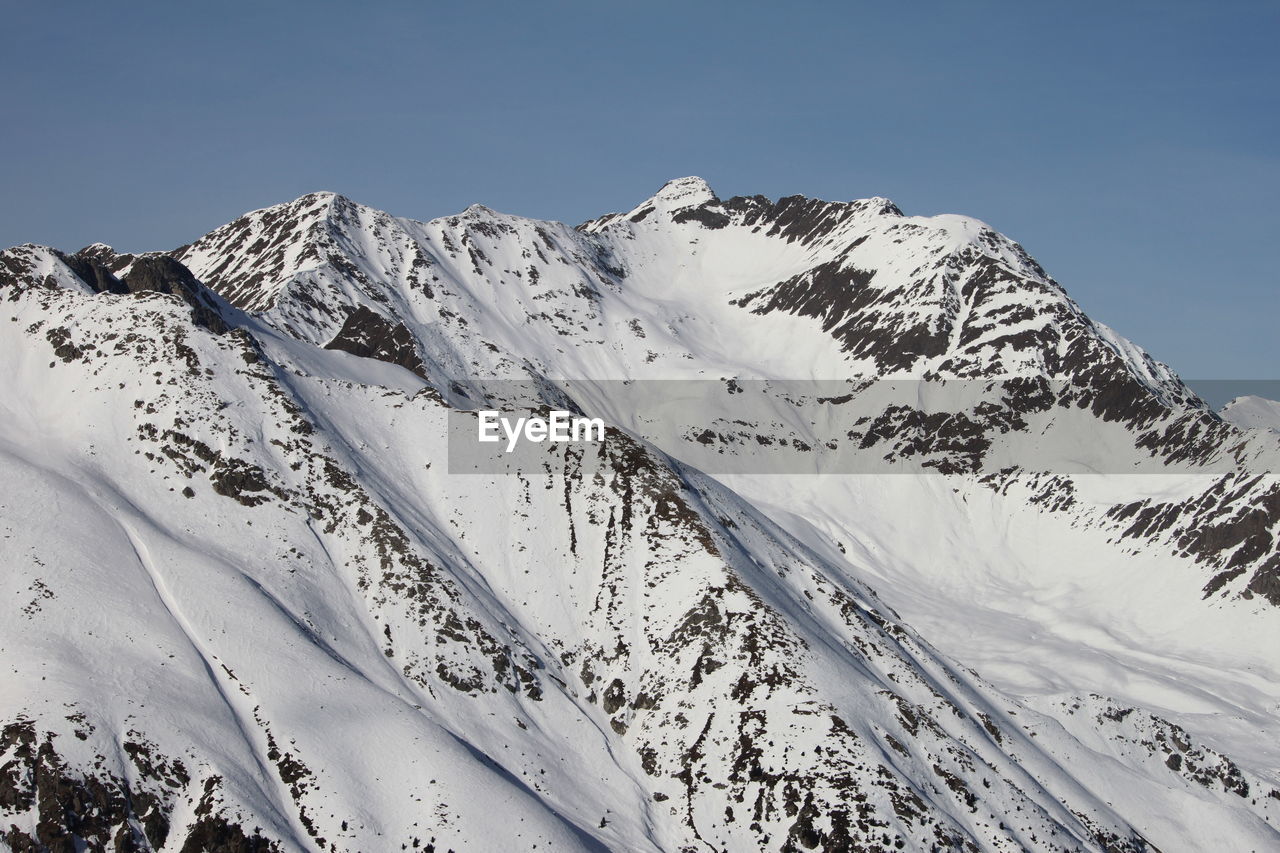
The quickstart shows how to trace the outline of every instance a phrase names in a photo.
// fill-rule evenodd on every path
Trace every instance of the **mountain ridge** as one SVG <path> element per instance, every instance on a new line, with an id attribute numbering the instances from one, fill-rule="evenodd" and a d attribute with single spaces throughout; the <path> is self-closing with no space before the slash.
<path id="1" fill-rule="evenodd" d="M 1087 317 L 1017 245 L 964 218 L 920 223 L 881 203 L 716 198 L 708 185 L 682 180 L 659 201 L 572 228 L 478 208 L 421 224 L 321 193 L 250 213 L 173 252 L 122 256 L 98 244 L 70 256 L 32 246 L 0 252 L 0 290 L 11 313 L 0 346 L 11 371 L 0 427 L 12 623 L 0 633 L 0 657 L 19 689 L 0 701 L 0 800 L 10 848 L 365 849 L 552 846 L 556 849 L 1174 849 L 1187 839 L 1262 847 L 1277 839 L 1280 795 L 1266 641 L 1277 634 L 1265 579 L 1274 563 L 1275 479 L 1251 469 L 1270 445 L 1219 421 L 1168 369 Z M 449 421 L 528 383 L 529 405 L 564 399 L 609 421 L 609 438 L 598 447 L 548 447 L 537 468 L 495 478 L 449 473 Z M 833 412 L 842 438 L 873 454 L 946 463 L 942 478 L 706 475 L 684 460 L 683 431 L 709 429 L 725 454 L 749 461 L 820 411 Z M 1096 441 L 1115 434 L 1162 466 L 1233 450 L 1240 472 L 1091 477 L 979 467 L 1006 437 L 1058 424 Z M 789 400 L 786 380 L 881 378 L 887 369 L 917 381 L 1029 379 L 953 411 L 928 399 L 843 414 L 846 403 Z M 732 388 L 736 377 L 771 407 L 745 425 L 716 397 L 654 417 L 617 390 L 627 380 Z"/>

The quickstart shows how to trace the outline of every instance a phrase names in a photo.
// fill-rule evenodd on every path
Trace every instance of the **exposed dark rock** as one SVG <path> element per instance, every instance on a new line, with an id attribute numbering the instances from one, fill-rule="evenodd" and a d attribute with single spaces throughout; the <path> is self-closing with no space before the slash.
<path id="1" fill-rule="evenodd" d="M 272 491 L 270 484 L 261 468 L 238 459 L 219 459 L 213 468 L 210 476 L 214 492 L 233 499 L 246 506 L 254 506 L 267 501 L 267 496 L 259 493 Z"/>
<path id="2" fill-rule="evenodd" d="M 124 284 L 114 275 L 112 271 L 91 256 L 84 254 L 89 250 L 83 250 L 73 255 L 66 255 L 59 253 L 61 260 L 86 284 L 97 293 L 125 294 L 129 291 Z"/>
<path id="3" fill-rule="evenodd" d="M 731 221 L 729 216 L 709 205 L 690 207 L 680 210 L 673 214 L 672 219 L 675 223 L 697 222 L 710 229 L 719 229 L 728 225 Z"/>
<path id="4" fill-rule="evenodd" d="M 207 816 L 199 818 L 192 826 L 185 841 L 180 849 L 180 853 L 273 853 L 282 849 L 278 844 L 259 835 L 256 830 L 251 834 L 246 834 L 242 826 L 230 822 L 222 816 Z"/>
<path id="5" fill-rule="evenodd" d="M 411 332 L 401 323 L 394 323 L 363 305 L 359 305 L 352 310 L 337 335 L 325 345 L 326 349 L 345 351 L 357 356 L 376 359 L 403 367 L 426 379 L 425 368 L 417 352 L 415 340 Z"/>
<path id="6" fill-rule="evenodd" d="M 145 255 L 136 259 L 122 281 L 129 293 L 157 292 L 175 296 L 190 306 L 194 323 L 220 335 L 231 328 L 225 319 L 222 299 L 202 285 L 182 263 L 167 255 Z"/>
<path id="7" fill-rule="evenodd" d="M 602 699 L 602 707 L 606 713 L 612 715 L 626 703 L 626 693 L 624 683 L 619 679 L 615 678 L 604 692 Z"/>
<path id="8" fill-rule="evenodd" d="M 881 370 L 887 373 L 908 368 L 922 358 L 944 353 L 948 340 L 947 330 L 922 322 L 904 327 L 896 316 L 901 293 L 872 286 L 875 271 L 848 266 L 842 261 L 832 261 L 758 292 L 749 294 L 736 302 L 740 306 L 762 316 L 776 311 L 819 319 L 823 330 L 840 342 L 843 350 L 853 357 L 874 359 Z"/>
<path id="9" fill-rule="evenodd" d="M 53 733 L 40 733 L 32 721 L 20 719 L 0 729 L 0 755 L 9 758 L 0 768 L 0 826 L 5 818 L 36 808 L 36 824 L 34 836 L 13 825 L 0 838 L 11 850 L 38 853 L 93 851 L 133 851 L 158 850 L 165 846 L 172 834 L 171 819 L 176 800 L 173 793 L 185 788 L 191 781 L 182 762 L 162 755 L 135 731 L 122 747 L 136 767 L 138 784 L 132 784 L 99 767 L 91 772 L 71 768 L 57 751 Z M 224 853 L 258 853 L 279 848 L 255 832 L 251 835 L 222 815 L 215 813 L 211 798 L 196 813 L 202 816 L 183 842 L 182 850 Z"/>

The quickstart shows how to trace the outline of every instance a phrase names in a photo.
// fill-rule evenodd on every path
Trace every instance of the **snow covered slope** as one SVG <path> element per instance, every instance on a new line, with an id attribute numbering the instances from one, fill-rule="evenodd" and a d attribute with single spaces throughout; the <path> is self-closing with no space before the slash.
<path id="1" fill-rule="evenodd" d="M 456 217 L 415 223 L 324 193 L 249 214 L 174 252 L 124 256 L 99 243 L 72 255 L 30 245 L 0 253 L 0 354 L 9 370 L 0 404 L 0 500 L 9 616 L 0 623 L 0 843 L 23 849 L 305 850 L 1194 849 L 1273 849 L 1280 841 L 1280 646 L 1276 482 L 1267 469 L 1277 441 L 1219 420 L 1165 366 L 1085 315 L 1018 245 L 966 217 L 906 217 L 887 200 L 718 199 L 704 181 L 681 178 L 635 208 L 572 228 L 472 207 Z M 604 443 L 545 446 L 513 475 L 450 473 L 449 424 L 496 400 L 537 406 L 560 400 L 613 424 Z M 799 444 L 911 464 L 925 476 L 816 475 L 803 466 L 763 475 L 790 429 Z M 1070 448 L 1103 446 L 1101 474 L 1066 471 L 1045 435 Z M 916 383 L 908 400 L 884 398 L 885 376 Z M 960 398 L 916 390 L 941 380 L 963 383 Z M 836 383 L 842 395 L 801 397 L 814 381 Z"/>
<path id="2" fill-rule="evenodd" d="M 1280 431 L 1280 402 L 1252 395 L 1234 398 L 1220 410 L 1220 415 L 1225 421 L 1246 429 L 1265 429 L 1273 431 Z"/>

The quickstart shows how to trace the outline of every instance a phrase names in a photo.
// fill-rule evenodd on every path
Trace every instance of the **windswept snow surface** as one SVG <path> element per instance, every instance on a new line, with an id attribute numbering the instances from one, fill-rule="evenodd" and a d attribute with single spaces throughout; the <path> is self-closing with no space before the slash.
<path id="1" fill-rule="evenodd" d="M 1220 412 L 1221 417 L 1228 422 L 1245 429 L 1264 429 L 1280 433 L 1280 402 L 1251 395 L 1236 398 L 1227 403 Z"/>
<path id="2" fill-rule="evenodd" d="M 1280 847 L 1280 485 L 1271 473 L 1280 438 L 1259 429 L 1263 402 L 1236 401 L 1218 418 L 1167 367 L 1086 315 L 1019 245 L 966 216 L 907 217 L 888 200 L 720 199 L 702 179 L 680 178 L 631 210 L 571 227 L 473 207 L 454 217 L 416 223 L 323 192 L 246 215 L 173 252 L 132 256 L 98 243 L 72 255 L 28 244 L 1 253 L 0 521 L 9 612 L 0 627 L 0 846 L 10 849 L 229 850 L 1268 850 Z M 511 474 L 457 473 L 450 428 L 482 408 L 568 406 L 610 422 L 604 443 L 541 446 Z M 853 466 L 904 465 L 915 474 L 824 473 L 824 451 Z"/>

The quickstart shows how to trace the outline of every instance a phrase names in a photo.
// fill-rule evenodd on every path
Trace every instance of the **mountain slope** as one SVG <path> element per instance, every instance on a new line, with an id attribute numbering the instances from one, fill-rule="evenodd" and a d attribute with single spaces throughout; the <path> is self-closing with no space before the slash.
<path id="1" fill-rule="evenodd" d="M 1248 429 L 1268 429 L 1273 431 L 1280 430 L 1280 403 L 1261 397 L 1248 395 L 1232 399 L 1222 409 L 1219 414 L 1223 419 L 1237 426 Z"/>
<path id="2" fill-rule="evenodd" d="M 1049 377 L 1055 384 L 1007 396 L 1004 411 L 1114 428 L 1158 460 L 1205 465 L 1233 437 L 1168 369 L 1086 317 L 1021 249 L 970 219 L 905 217 L 887 201 L 719 200 L 701 180 L 682 179 L 631 211 L 570 228 L 472 208 L 457 217 L 417 224 L 323 193 L 246 216 L 173 253 L 122 257 L 100 244 L 70 256 L 28 245 L 0 254 L 0 289 L 11 318 L 0 341 L 10 373 L 0 426 L 11 614 L 0 640 L 6 671 L 0 793 L 10 848 L 227 849 L 829 849 L 1172 849 L 1230 838 L 1243 850 L 1276 843 L 1280 798 L 1272 755 L 1243 747 L 1243 727 L 1178 722 L 1180 697 L 1132 687 L 1138 672 L 1160 675 L 1177 657 L 1118 658 L 1112 679 L 1082 666 L 1045 691 L 1028 690 L 982 643 L 1011 654 L 1008 613 L 1077 554 L 1175 577 L 1158 610 L 1120 600 L 1166 631 L 1196 614 L 1273 636 L 1274 613 L 1233 598 L 1219 620 L 1197 594 L 1204 568 L 1161 538 L 1208 509 L 1205 473 L 1162 474 L 1160 490 L 1114 474 L 1091 493 L 1087 478 L 1017 469 L 986 476 L 949 443 L 903 445 L 904 426 L 885 431 L 894 456 L 950 459 L 949 478 L 755 476 L 775 427 L 761 418 L 738 426 L 749 440 L 718 453 L 740 466 L 713 478 L 686 463 L 685 431 L 748 411 L 719 403 L 637 410 L 620 380 L 692 380 L 684 388 L 763 378 L 768 410 L 801 428 L 815 405 L 787 397 L 794 379 Z M 531 466 L 509 475 L 451 474 L 450 424 L 490 401 L 537 406 L 564 399 L 615 424 L 603 444 L 540 447 Z M 1232 686 L 1213 709 L 1275 731 L 1274 691 L 1244 669 L 1275 664 L 1231 635 L 1214 647 L 1223 673 L 1200 687 Z M 1047 608 L 1048 659 L 1075 665 L 1109 649 Z M 957 585 L 975 592 L 959 613 L 993 615 L 990 633 L 938 610 Z M 1132 532 L 1139 501 L 1179 507 L 1162 530 Z M 1024 533 L 1052 528 L 1062 555 L 1028 561 Z M 983 436 L 1014 423 L 972 406 L 966 419 Z M 1117 588 L 1082 576 L 1084 604 L 1117 597 Z M 1255 477 L 1220 512 L 1268 488 Z M 922 547 L 913 518 L 923 518 L 940 547 Z M 1203 553 L 1241 552 L 1220 535 Z M 1263 458 L 1261 443 L 1231 458 Z"/>

